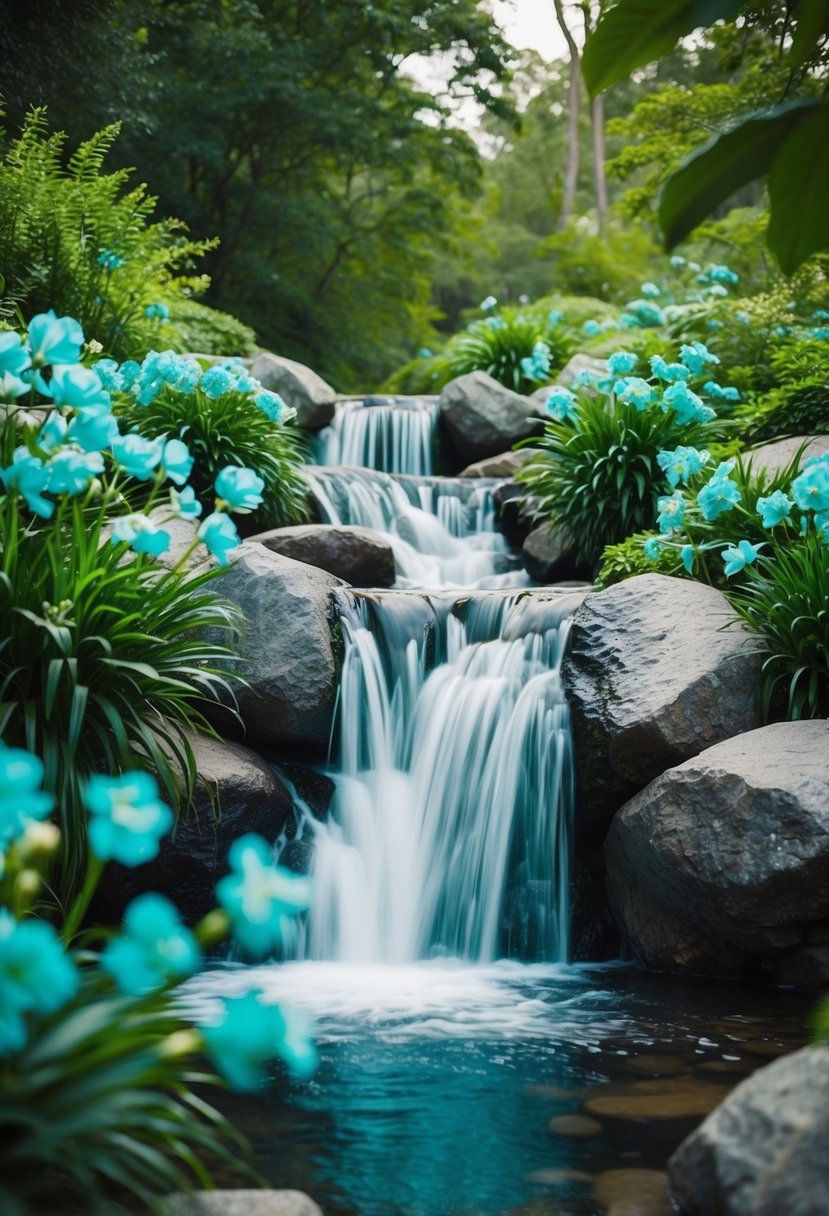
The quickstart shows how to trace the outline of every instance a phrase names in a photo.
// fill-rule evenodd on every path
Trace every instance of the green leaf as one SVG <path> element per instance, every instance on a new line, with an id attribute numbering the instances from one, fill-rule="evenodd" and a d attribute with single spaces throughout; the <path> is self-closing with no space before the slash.
<path id="1" fill-rule="evenodd" d="M 711 25 L 718 20 L 730 21 L 742 8 L 742 0 L 622 0 L 601 19 L 585 46 L 582 63 L 584 78 L 592 97 L 617 81 L 628 78 L 634 69 L 671 53 L 679 39 L 699 28 Z"/>
<path id="2" fill-rule="evenodd" d="M 791 275 L 804 260 L 812 254 L 829 247 L 829 133 L 829 104 L 823 103 L 792 130 L 774 161 L 769 177 L 769 191 L 771 215 L 767 232 L 767 242 L 785 274 Z"/>
<path id="3" fill-rule="evenodd" d="M 809 0 L 799 6 L 796 27 L 787 59 L 788 63 L 794 68 L 802 66 L 816 48 L 819 40 L 829 34 L 829 0 Z"/>
<path id="4" fill-rule="evenodd" d="M 659 220 L 668 249 L 676 245 L 718 206 L 742 186 L 768 172 L 786 139 L 794 129 L 821 104 L 815 99 L 801 98 L 749 118 L 725 134 L 716 136 L 690 157 L 665 183 L 659 205 Z"/>

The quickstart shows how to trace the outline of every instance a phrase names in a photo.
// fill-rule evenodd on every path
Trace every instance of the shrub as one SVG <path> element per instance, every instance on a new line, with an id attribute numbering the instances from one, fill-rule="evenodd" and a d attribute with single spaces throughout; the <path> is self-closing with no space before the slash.
<path id="1" fill-rule="evenodd" d="M 678 553 L 662 548 L 655 558 L 646 557 L 645 545 L 659 539 L 659 534 L 651 531 L 635 533 L 619 543 L 605 546 L 601 556 L 599 569 L 595 578 L 595 584 L 598 589 L 603 589 L 640 574 L 655 572 L 669 575 L 689 577 L 682 566 Z"/>
<path id="2" fill-rule="evenodd" d="M 181 296 L 169 304 L 170 316 L 162 331 L 162 341 L 169 341 L 169 345 L 179 353 L 195 353 L 209 355 L 246 357 L 253 354 L 256 348 L 256 339 L 253 330 L 231 315 L 208 306 L 194 299 Z"/>
<path id="3" fill-rule="evenodd" d="M 787 340 L 773 352 L 769 361 L 770 373 L 779 385 L 737 411 L 736 417 L 745 427 L 754 443 L 767 442 L 781 437 L 829 433 L 829 330 L 826 339 L 807 338 Z"/>
<path id="4" fill-rule="evenodd" d="M 203 291 L 207 280 L 180 276 L 212 243 L 184 240 L 182 223 L 172 220 L 150 221 L 156 204 L 143 185 L 129 187 L 130 171 L 102 172 L 105 158 L 119 130 L 118 123 L 103 129 L 71 154 L 64 169 L 65 135 L 48 133 L 44 110 L 35 109 L 28 116 L 21 136 L 7 146 L 0 168 L 0 230 L 3 246 L 2 275 L 5 282 L 3 310 L 8 317 L 16 310 L 29 316 L 54 308 L 78 319 L 87 335 L 118 359 L 147 350 L 156 341 L 166 307 L 162 302 L 178 296 L 183 289 Z"/>
<path id="5" fill-rule="evenodd" d="M 239 361 L 221 362 L 202 370 L 198 364 L 173 355 L 151 352 L 140 366 L 118 368 L 108 363 L 101 370 L 115 391 L 120 415 L 125 424 L 151 439 L 174 436 L 185 443 L 194 459 L 190 482 L 203 509 L 212 510 L 216 475 L 227 465 L 250 468 L 262 479 L 261 508 L 246 521 L 250 530 L 288 525 L 308 518 L 307 485 L 302 474 L 304 441 L 299 432 L 286 424 L 293 415 L 277 395 L 262 389 Z"/>

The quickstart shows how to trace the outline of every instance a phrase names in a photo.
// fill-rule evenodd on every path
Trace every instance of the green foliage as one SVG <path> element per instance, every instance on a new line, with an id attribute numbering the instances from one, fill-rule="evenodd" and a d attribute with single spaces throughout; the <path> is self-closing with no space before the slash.
<path id="1" fill-rule="evenodd" d="M 602 553 L 599 568 L 595 578 L 596 589 L 603 589 L 637 575 L 653 572 L 680 577 L 689 577 L 683 569 L 676 553 L 663 549 L 655 561 L 645 557 L 644 544 L 649 540 L 658 538 L 659 534 L 651 531 L 636 533 L 615 544 L 606 545 Z"/>
<path id="2" fill-rule="evenodd" d="M 642 282 L 653 276 L 653 261 L 658 258 L 659 250 L 650 233 L 643 227 L 623 227 L 616 223 L 609 224 L 603 232 L 599 232 L 583 217 L 570 222 L 565 230 L 548 237 L 541 246 L 542 252 L 550 256 L 551 278 L 560 292 L 576 295 L 587 295 L 620 303 L 638 294 Z"/>
<path id="3" fill-rule="evenodd" d="M 168 345 L 179 353 L 191 353 L 222 356 L 246 357 L 254 353 L 256 346 L 256 338 L 253 330 L 229 314 L 220 311 L 191 298 L 180 297 L 170 305 L 170 318 L 163 327 L 161 345 Z"/>
<path id="4" fill-rule="evenodd" d="M 656 460 L 658 452 L 681 443 L 694 444 L 703 431 L 696 423 L 680 429 L 671 415 L 662 412 L 658 407 L 641 410 L 616 398 L 582 395 L 577 411 L 570 422 L 546 422 L 544 438 L 533 440 L 533 446 L 543 450 L 519 469 L 515 476 L 538 501 L 538 514 L 566 530 L 574 538 L 579 562 L 596 563 L 606 546 L 623 541 L 628 536 L 652 527 L 657 517 L 657 499 L 668 487 Z"/>
<path id="5" fill-rule="evenodd" d="M 148 439 L 163 435 L 182 439 L 195 461 L 189 481 L 207 514 L 214 508 L 214 482 L 219 471 L 228 464 L 253 469 L 264 480 L 263 505 L 253 514 L 244 518 L 250 532 L 300 522 L 308 517 L 307 484 L 303 477 L 304 439 L 296 429 L 272 421 L 254 402 L 249 393 L 230 391 L 211 398 L 198 387 L 187 395 L 166 385 L 149 405 L 139 405 L 132 396 L 123 395 L 118 398 L 118 411 L 126 427 L 134 427 Z"/>
<path id="6" fill-rule="evenodd" d="M 113 1191 L 130 1194 L 147 1207 L 159 1194 L 213 1185 L 205 1160 L 222 1164 L 238 1175 L 253 1172 L 239 1160 L 244 1141 L 218 1112 L 191 1091 L 191 1085 L 215 1082 L 215 1077 L 196 1068 L 197 1040 L 165 992 L 138 999 L 115 994 L 100 972 L 86 969 L 79 995 L 70 1007 L 36 1025 L 24 1050 L 0 1063 L 0 1204 L 6 1216 L 24 1216 L 33 1209 L 59 1211 L 74 1200 L 86 1212 L 106 1216 L 130 1210 L 113 1201 Z"/>
<path id="7" fill-rule="evenodd" d="M 744 423 L 752 442 L 758 443 L 786 437 L 829 433 L 829 340 L 788 340 L 770 355 L 769 371 L 778 385 L 736 413 L 736 418 Z"/>
<path id="8" fill-rule="evenodd" d="M 826 544 L 814 533 L 787 548 L 776 547 L 773 554 L 758 557 L 757 565 L 748 568 L 740 585 L 728 590 L 728 598 L 739 615 L 758 636 L 758 651 L 763 657 L 761 692 L 764 714 L 767 718 L 774 712 L 779 697 L 788 719 L 829 716 L 829 566 Z"/>
<path id="9" fill-rule="evenodd" d="M 0 167 L 0 270 L 5 282 L 3 308 L 7 316 L 15 309 L 29 316 L 54 308 L 61 315 L 70 314 L 80 322 L 89 338 L 96 340 L 107 353 L 123 359 L 145 350 L 157 340 L 159 323 L 146 315 L 146 308 L 183 290 L 206 287 L 204 279 L 183 279 L 179 273 L 212 246 L 210 242 L 191 242 L 181 236 L 183 225 L 174 220 L 150 221 L 157 201 L 141 185 L 129 188 L 129 171 L 104 172 L 104 164 L 119 130 L 118 123 L 107 127 L 79 146 L 63 166 L 67 137 L 48 133 L 44 110 L 30 111 L 20 137 L 7 145 Z"/>
<path id="10" fill-rule="evenodd" d="M 24 748 L 43 759 L 46 788 L 59 799 L 65 857 L 56 888 L 65 895 L 80 878 L 86 849 L 82 791 L 86 778 L 101 766 L 112 772 L 151 766 L 174 804 L 190 795 L 197 774 L 186 731 L 197 728 L 211 732 L 199 707 L 227 689 L 227 648 L 206 637 L 229 636 L 229 630 L 240 626 L 237 612 L 218 598 L 212 586 L 218 570 L 192 574 L 162 568 L 140 553 L 125 561 L 126 545 L 109 543 L 106 530 L 110 503 L 90 495 L 61 500 L 52 519 L 25 518 L 16 497 L 0 497 L 0 638 L 0 734 L 7 744 Z"/>

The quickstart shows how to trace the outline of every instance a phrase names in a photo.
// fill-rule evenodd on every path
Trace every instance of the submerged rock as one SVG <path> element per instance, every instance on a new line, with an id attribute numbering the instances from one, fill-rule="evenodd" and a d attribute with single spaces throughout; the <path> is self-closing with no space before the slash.
<path id="1" fill-rule="evenodd" d="M 292 1190 L 263 1190 L 241 1189 L 171 1194 L 156 1202 L 153 1208 L 153 1216 L 324 1216 L 318 1205 L 304 1193 Z"/>
<path id="2" fill-rule="evenodd" d="M 672 1216 L 673 1211 L 668 1194 L 667 1175 L 662 1171 L 642 1169 L 616 1169 L 603 1171 L 595 1180 L 594 1189 L 596 1197 L 605 1208 L 606 1216 Z"/>
<path id="3" fill-rule="evenodd" d="M 387 540 L 376 532 L 364 527 L 317 524 L 309 524 L 279 528 L 256 534 L 248 539 L 264 546 L 271 551 L 326 571 L 357 587 L 389 587 L 394 583 L 396 575 L 393 550 Z"/>
<path id="4" fill-rule="evenodd" d="M 738 975 L 760 971 L 785 974 L 795 967 L 800 950 L 829 937 L 829 720 L 776 723 L 725 741 L 661 775 L 622 808 L 614 820 L 606 842 L 607 882 L 611 903 L 632 945 L 647 965 L 666 970 Z M 829 969 L 820 978 L 829 981 Z"/>
<path id="5" fill-rule="evenodd" d="M 296 425 L 308 430 L 316 431 L 326 426 L 333 420 L 337 393 L 316 372 L 299 362 L 268 352 L 262 352 L 253 359 L 250 372 L 265 388 L 280 395 L 287 406 L 297 411 Z"/>
<path id="6" fill-rule="evenodd" d="M 829 1047 L 808 1047 L 763 1068 L 739 1084 L 710 1116 L 683 1142 L 671 1158 L 668 1167 L 671 1192 L 683 1216 L 818 1216 L 829 1216 L 829 1160 L 825 1152 L 829 1137 Z"/>
<path id="7" fill-rule="evenodd" d="M 752 652 L 753 634 L 737 621 L 724 595 L 710 586 L 653 573 L 641 575 L 586 597 L 573 618 L 568 653 L 561 671 L 572 709 L 580 804 L 580 826 L 603 826 L 626 799 L 664 771 L 716 743 L 761 724 L 754 692 L 761 662 Z"/>
<path id="8" fill-rule="evenodd" d="M 537 403 L 505 387 L 483 371 L 475 371 L 452 380 L 444 387 L 439 400 L 440 413 L 446 430 L 454 446 L 462 458 L 470 463 L 499 455 L 518 441 L 540 432 L 542 428 L 541 416 Z"/>

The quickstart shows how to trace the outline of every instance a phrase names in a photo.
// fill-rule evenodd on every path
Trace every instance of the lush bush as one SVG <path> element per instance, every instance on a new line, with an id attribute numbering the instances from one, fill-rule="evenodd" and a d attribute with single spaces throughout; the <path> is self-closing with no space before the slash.
<path id="1" fill-rule="evenodd" d="M 168 319 L 162 330 L 162 339 L 179 353 L 192 353 L 208 355 L 245 357 L 253 354 L 256 348 L 256 338 L 253 330 L 229 314 L 210 307 L 197 300 L 181 295 L 170 303 Z"/>
<path id="2" fill-rule="evenodd" d="M 277 395 L 263 389 L 238 360 L 216 363 L 203 370 L 196 361 L 182 359 L 170 352 L 148 354 L 140 366 L 133 363 L 119 367 L 107 360 L 96 366 L 114 393 L 119 413 L 126 426 L 151 439 L 174 436 L 185 443 L 194 460 L 189 480 L 203 509 L 212 510 L 216 477 L 228 465 L 252 469 L 262 481 L 260 507 L 246 519 L 249 531 L 292 524 L 307 518 L 307 485 L 302 475 L 304 440 L 297 430 L 285 424 L 294 416 Z"/>
<path id="3" fill-rule="evenodd" d="M 588 374 L 573 384 L 580 396 L 561 386 L 551 390 L 546 407 L 552 416 L 541 439 L 532 440 L 539 450 L 516 474 L 536 503 L 537 515 L 564 529 L 573 538 L 579 560 L 595 564 L 606 546 L 623 541 L 629 535 L 652 527 L 657 518 L 659 497 L 668 488 L 667 476 L 658 463 L 658 455 L 664 448 L 697 443 L 709 428 L 715 412 L 687 387 L 692 375 L 705 375 L 704 367 L 717 360 L 703 346 L 683 348 L 680 364 L 668 364 L 660 357 L 653 359 L 651 380 L 629 375 L 638 364 L 635 354 L 619 351 L 608 360 L 608 376 L 596 385 Z"/>
<path id="4" fill-rule="evenodd" d="M 636 292 L 640 283 L 651 277 L 652 267 L 659 262 L 659 249 L 646 227 L 610 223 L 601 234 L 587 217 L 579 217 L 570 221 L 565 231 L 547 237 L 540 246 L 539 253 L 549 257 L 552 264 L 551 278 L 559 291 L 568 295 L 597 297 L 615 302 L 622 302 Z"/>
<path id="5" fill-rule="evenodd" d="M 829 327 L 824 338 L 792 337 L 778 346 L 769 358 L 769 373 L 776 382 L 776 386 L 763 394 L 759 394 L 734 415 L 744 426 L 747 434 L 753 443 L 767 442 L 782 437 L 829 433 Z M 816 325 L 812 332 L 820 332 L 822 326 Z"/>
<path id="6" fill-rule="evenodd" d="M 173 220 L 150 221 L 156 204 L 143 185 L 131 187 L 129 171 L 103 172 L 104 160 L 119 130 L 117 123 L 99 132 L 70 155 L 64 168 L 65 136 L 48 133 L 44 110 L 31 111 L 20 137 L 8 143 L 0 165 L 0 230 L 3 242 L 0 289 L 3 313 L 31 316 L 51 308 L 78 319 L 87 335 L 108 354 L 123 359 L 145 351 L 157 342 L 160 327 L 168 310 L 164 301 L 176 300 L 183 290 L 204 290 L 205 279 L 181 276 L 210 244 L 183 239 L 183 225 Z"/>

